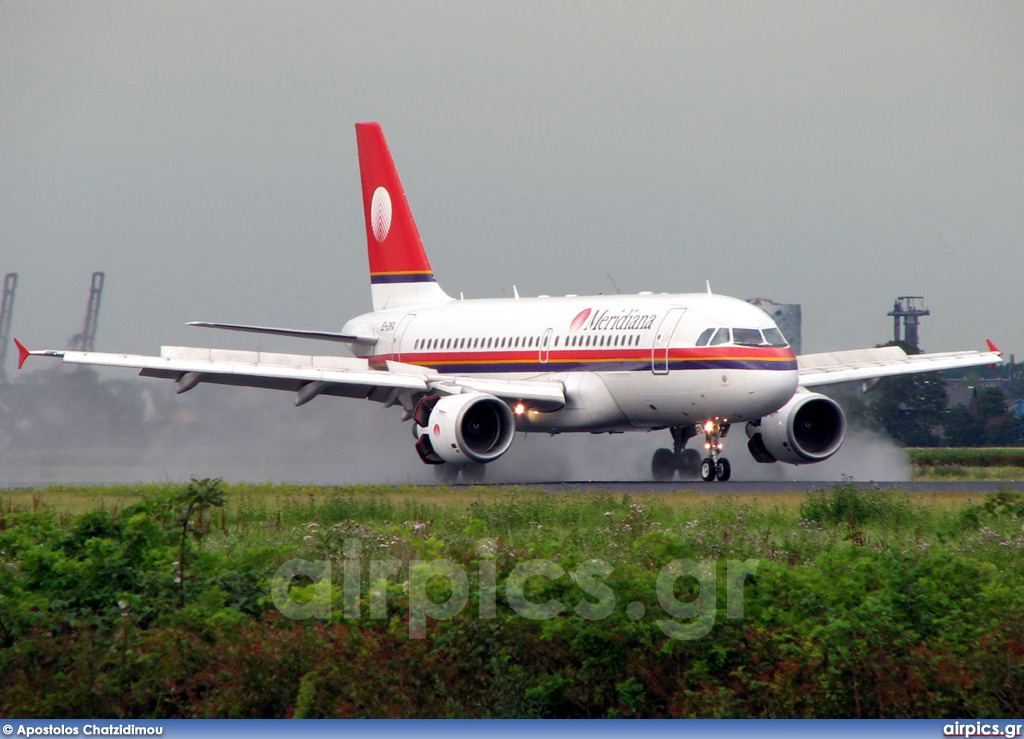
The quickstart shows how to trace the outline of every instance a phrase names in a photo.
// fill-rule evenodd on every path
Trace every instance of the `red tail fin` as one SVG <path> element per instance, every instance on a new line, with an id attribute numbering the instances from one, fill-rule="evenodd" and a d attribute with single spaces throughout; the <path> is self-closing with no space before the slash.
<path id="1" fill-rule="evenodd" d="M 357 123 L 356 128 L 362 186 L 373 304 L 375 310 L 392 307 L 442 301 L 449 298 L 436 282 L 381 127 L 378 123 Z"/>

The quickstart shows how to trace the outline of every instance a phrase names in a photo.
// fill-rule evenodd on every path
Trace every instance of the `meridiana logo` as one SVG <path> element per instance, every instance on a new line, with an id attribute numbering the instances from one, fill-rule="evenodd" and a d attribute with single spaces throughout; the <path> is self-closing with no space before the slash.
<path id="1" fill-rule="evenodd" d="M 370 219 L 372 231 L 377 242 L 381 243 L 388 237 L 392 220 L 392 201 L 387 190 L 382 185 L 374 191 L 371 202 L 370 213 Z"/>
<path id="2" fill-rule="evenodd" d="M 579 313 L 573 320 L 570 325 L 570 332 L 575 333 L 582 327 L 591 313 L 591 308 L 587 308 Z"/>

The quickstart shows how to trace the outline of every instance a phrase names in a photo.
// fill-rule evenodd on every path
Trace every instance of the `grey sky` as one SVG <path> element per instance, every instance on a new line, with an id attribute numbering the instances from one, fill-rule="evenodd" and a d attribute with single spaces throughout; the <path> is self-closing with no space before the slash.
<path id="1" fill-rule="evenodd" d="M 187 319 L 333 329 L 370 305 L 353 123 L 379 119 L 389 140 L 436 273 L 447 291 L 472 297 L 548 293 L 613 291 L 607 272 L 623 290 L 700 291 L 706 278 L 719 293 L 803 303 L 805 352 L 868 346 L 889 338 L 887 311 L 898 294 L 924 295 L 934 315 L 923 323 L 922 342 L 929 351 L 982 347 L 987 335 L 1009 352 L 1024 353 L 1020 290 L 1024 245 L 1024 5 L 1018 2 L 736 3 L 53 2 L 0 1 L 0 271 L 21 273 L 13 332 L 34 347 L 60 347 L 80 327 L 92 270 L 108 273 L 97 349 L 154 352 L 162 342 L 330 351 L 332 347 L 182 328 Z"/>

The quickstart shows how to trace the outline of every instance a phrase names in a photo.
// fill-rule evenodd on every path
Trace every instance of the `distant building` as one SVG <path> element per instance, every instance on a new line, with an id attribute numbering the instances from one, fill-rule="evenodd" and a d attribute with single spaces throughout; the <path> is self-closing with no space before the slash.
<path id="1" fill-rule="evenodd" d="M 746 301 L 760 308 L 774 320 L 797 355 L 802 354 L 802 309 L 800 304 L 781 304 L 765 298 L 753 298 Z"/>

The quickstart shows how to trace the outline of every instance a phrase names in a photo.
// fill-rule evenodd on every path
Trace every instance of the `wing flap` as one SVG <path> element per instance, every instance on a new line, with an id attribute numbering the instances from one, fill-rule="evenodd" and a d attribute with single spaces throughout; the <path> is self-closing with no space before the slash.
<path id="1" fill-rule="evenodd" d="M 489 394 L 509 401 L 530 401 L 536 410 L 545 411 L 556 410 L 565 405 L 565 391 L 562 382 L 547 380 L 512 380 L 466 377 L 456 377 L 444 376 L 444 382 L 453 384 L 461 388 Z"/>
<path id="2" fill-rule="evenodd" d="M 800 386 L 809 387 L 843 382 L 868 380 L 890 376 L 998 364 L 1002 362 L 1002 355 L 998 350 L 985 352 L 969 351 L 908 355 L 898 346 L 885 347 L 805 355 L 798 356 Z"/>
<path id="3" fill-rule="evenodd" d="M 199 375 L 199 382 L 273 389 L 296 390 L 308 382 L 324 382 L 331 386 L 324 394 L 339 394 L 354 397 L 364 397 L 376 387 L 421 392 L 427 389 L 426 379 L 422 377 L 369 369 L 365 360 L 336 357 L 323 357 L 189 347 L 163 347 L 159 356 L 70 351 L 50 352 L 50 356 L 62 356 L 64 363 L 139 369 L 142 376 L 179 380 L 184 374 L 193 373 Z"/>

